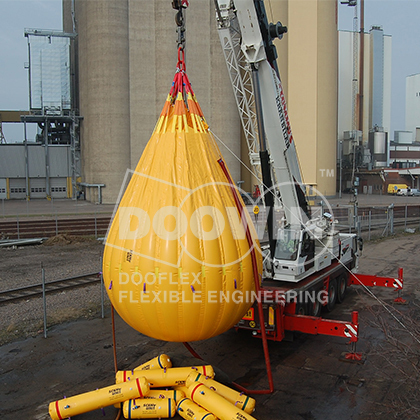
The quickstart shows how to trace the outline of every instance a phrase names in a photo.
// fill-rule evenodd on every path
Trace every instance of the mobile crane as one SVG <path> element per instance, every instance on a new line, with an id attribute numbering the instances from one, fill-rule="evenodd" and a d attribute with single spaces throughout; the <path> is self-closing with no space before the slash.
<path id="1" fill-rule="evenodd" d="M 332 213 L 325 213 L 313 219 L 306 197 L 277 64 L 277 54 L 273 39 L 283 37 L 288 29 L 279 22 L 268 24 L 263 0 L 214 0 L 219 35 L 248 147 L 250 160 L 254 173 L 261 181 L 266 210 L 269 245 L 263 249 L 264 263 L 261 288 L 263 293 L 262 302 L 256 302 L 236 327 L 248 329 L 255 335 L 278 341 L 283 340 L 286 331 L 299 331 L 314 334 L 323 334 L 347 337 L 354 344 L 353 351 L 347 358 L 359 358 L 355 351 L 355 344 L 358 339 L 358 317 L 355 311 L 351 322 L 327 320 L 320 318 L 322 306 L 331 311 L 337 301 L 342 303 L 349 285 L 378 286 L 389 287 L 399 292 L 396 301 L 404 301 L 400 296 L 403 285 L 401 268 L 397 278 L 380 277 L 355 273 L 361 241 L 356 235 L 337 232 L 334 228 L 334 219 Z M 273 217 L 274 202 L 280 199 L 285 216 L 280 226 L 276 226 Z M 260 303 L 264 308 L 264 322 L 260 321 L 257 308 Z M 272 298 L 280 293 L 284 300 L 279 302 Z M 320 299 L 320 293 L 324 293 L 326 299 Z"/>

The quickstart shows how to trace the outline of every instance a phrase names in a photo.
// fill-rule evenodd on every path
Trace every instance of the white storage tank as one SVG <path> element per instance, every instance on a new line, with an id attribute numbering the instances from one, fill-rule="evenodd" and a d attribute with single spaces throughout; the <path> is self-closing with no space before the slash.
<path id="1" fill-rule="evenodd" d="M 371 131 L 369 134 L 369 148 L 371 152 L 372 158 L 372 162 L 374 167 L 387 167 L 388 147 L 388 133 L 381 131 Z"/>

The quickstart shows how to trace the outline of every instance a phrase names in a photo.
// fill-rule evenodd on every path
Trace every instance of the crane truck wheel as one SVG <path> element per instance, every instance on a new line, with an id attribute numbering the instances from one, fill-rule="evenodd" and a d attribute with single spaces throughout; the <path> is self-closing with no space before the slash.
<path id="1" fill-rule="evenodd" d="M 346 274 L 342 274 L 337 280 L 337 301 L 338 303 L 342 303 L 344 301 L 347 289 L 347 286 L 348 278 Z"/>
<path id="2" fill-rule="evenodd" d="M 333 309 L 337 300 L 337 279 L 330 279 L 328 289 L 328 302 L 326 306 L 326 310 L 330 313 Z"/>
<path id="3" fill-rule="evenodd" d="M 310 305 L 309 310 L 309 314 L 310 316 L 319 317 L 321 316 L 321 312 L 322 308 L 321 302 L 317 299 L 315 299 L 315 301 L 308 304 Z"/>
<path id="4" fill-rule="evenodd" d="M 308 315 L 307 304 L 303 302 L 297 302 L 296 305 L 296 309 L 295 313 L 298 315 Z"/>

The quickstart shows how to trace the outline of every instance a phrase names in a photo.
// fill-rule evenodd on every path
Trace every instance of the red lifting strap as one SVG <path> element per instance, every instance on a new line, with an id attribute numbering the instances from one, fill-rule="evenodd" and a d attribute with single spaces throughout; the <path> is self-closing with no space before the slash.
<path id="1" fill-rule="evenodd" d="M 178 60 L 177 67 L 180 71 L 184 71 L 186 70 L 185 63 L 185 56 L 184 49 L 181 47 L 179 47 L 178 50 Z"/>

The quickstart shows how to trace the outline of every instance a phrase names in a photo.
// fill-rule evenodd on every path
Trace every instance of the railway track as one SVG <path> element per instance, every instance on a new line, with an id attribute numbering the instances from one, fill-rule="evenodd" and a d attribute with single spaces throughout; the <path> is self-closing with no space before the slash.
<path id="1" fill-rule="evenodd" d="M 33 220 L 21 220 L 17 219 L 12 221 L 0 221 L 0 238 L 9 239 L 25 239 L 56 236 L 59 234 L 68 234 L 80 236 L 105 236 L 110 222 L 110 216 L 102 216 L 94 218 L 83 218 L 73 219 L 69 218 L 63 219 Z"/>
<path id="2" fill-rule="evenodd" d="M 51 237 L 61 234 L 68 234 L 78 236 L 91 236 L 100 237 L 105 236 L 111 219 L 110 215 L 101 215 L 103 216 L 78 218 L 61 218 L 41 220 L 20 220 L 17 218 L 14 220 L 4 220 L 0 221 L 0 239 L 25 239 L 47 237 Z M 394 212 L 395 224 L 400 224 L 407 220 L 417 221 L 420 216 L 420 206 L 414 205 L 396 205 L 393 210 Z M 358 212 L 360 216 L 365 217 L 370 212 L 375 225 L 379 228 L 382 222 L 384 227 L 387 222 L 386 215 L 387 210 L 386 206 L 368 207 L 359 207 Z M 346 207 L 333 207 L 334 216 L 343 226 L 349 222 L 349 209 Z"/>
<path id="3" fill-rule="evenodd" d="M 100 272 L 95 272 L 82 275 L 53 281 L 45 283 L 45 289 L 46 293 L 51 293 L 89 285 L 101 281 Z M 42 287 L 42 283 L 33 285 L 2 291 L 0 291 L 0 304 L 7 303 L 42 295 L 43 291 Z"/>

